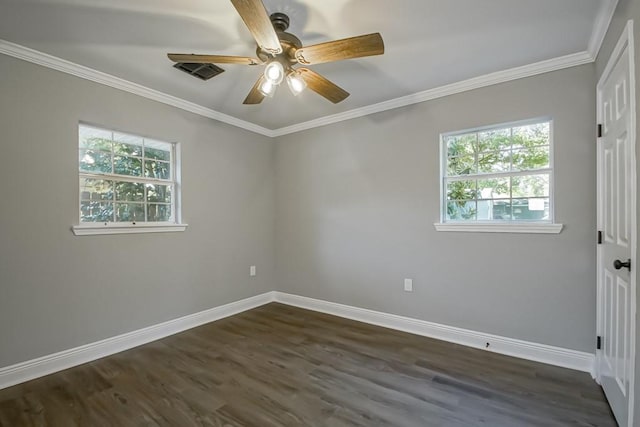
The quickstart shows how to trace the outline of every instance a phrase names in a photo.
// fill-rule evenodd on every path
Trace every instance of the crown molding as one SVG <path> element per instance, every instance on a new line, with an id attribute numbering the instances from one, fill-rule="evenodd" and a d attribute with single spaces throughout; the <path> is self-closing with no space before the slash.
<path id="1" fill-rule="evenodd" d="M 0 39 L 0 53 L 78 77 L 137 95 L 155 101 L 222 122 L 243 129 L 269 137 L 273 137 L 273 131 L 263 127 L 199 105 L 194 103 L 126 80 L 100 71 L 74 63 L 33 49 Z"/>
<path id="2" fill-rule="evenodd" d="M 493 85 L 594 62 L 615 8 L 618 0 L 608 0 L 602 8 L 594 34 L 591 40 L 589 50 L 492 73 L 462 81 L 351 110 L 272 130 L 258 125 L 147 87 L 42 52 L 0 39 L 0 53 L 137 95 L 240 128 L 272 138 L 286 135 L 398 108 Z"/>
<path id="3" fill-rule="evenodd" d="M 601 4 L 592 34 L 588 47 L 588 51 L 595 60 L 597 57 L 602 45 L 614 14 L 619 0 L 604 0 Z"/>
<path id="4" fill-rule="evenodd" d="M 577 53 L 493 73 L 450 84 L 367 106 L 293 125 L 274 130 L 274 136 L 281 136 L 310 129 L 385 111 L 452 95 L 497 84 L 576 66 L 593 62 L 595 59 L 588 51 Z"/>

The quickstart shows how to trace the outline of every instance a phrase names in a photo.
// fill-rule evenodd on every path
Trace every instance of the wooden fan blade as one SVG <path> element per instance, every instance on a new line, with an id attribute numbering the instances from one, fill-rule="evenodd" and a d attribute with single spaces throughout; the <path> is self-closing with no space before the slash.
<path id="1" fill-rule="evenodd" d="M 171 53 L 167 55 L 170 60 L 179 63 L 199 63 L 230 64 L 253 65 L 258 65 L 262 63 L 258 58 L 235 56 L 211 55 L 182 54 Z"/>
<path id="2" fill-rule="evenodd" d="M 230 0 L 241 17 L 260 48 L 274 55 L 282 52 L 282 48 L 279 39 L 267 12 L 261 0 Z"/>
<path id="3" fill-rule="evenodd" d="M 243 104 L 250 105 L 260 104 L 265 97 L 258 89 L 262 83 L 264 78 L 262 75 L 257 81 L 247 96 L 243 103 Z"/>
<path id="4" fill-rule="evenodd" d="M 370 34 L 333 41 L 305 47 L 297 50 L 295 54 L 295 58 L 299 63 L 307 65 L 323 63 L 347 59 L 384 54 L 384 41 L 379 33 Z"/>
<path id="5" fill-rule="evenodd" d="M 310 69 L 305 68 L 296 69 L 307 84 L 307 87 L 335 104 L 340 102 L 347 98 L 350 94 L 324 77 Z"/>

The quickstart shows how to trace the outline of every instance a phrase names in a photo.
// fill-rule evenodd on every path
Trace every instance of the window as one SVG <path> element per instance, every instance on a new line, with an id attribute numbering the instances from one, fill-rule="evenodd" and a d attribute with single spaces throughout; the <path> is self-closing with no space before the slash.
<path id="1" fill-rule="evenodd" d="M 177 224 L 178 215 L 177 197 L 178 186 L 176 160 L 176 144 L 159 141 L 130 134 L 123 133 L 80 124 L 79 129 L 79 172 L 80 204 L 79 209 L 80 225 L 73 230 L 89 230 L 93 227 L 82 227 L 92 224 L 103 230 L 110 227 L 118 232 L 132 228 L 154 231 L 152 226 L 166 226 L 161 231 L 181 231 L 169 228 Z M 75 234 L 97 234 L 95 233 L 79 233 Z"/>
<path id="2" fill-rule="evenodd" d="M 442 135 L 442 223 L 453 224 L 534 224 L 553 223 L 552 185 L 553 181 L 552 148 L 552 122 L 548 118 L 495 126 Z"/>

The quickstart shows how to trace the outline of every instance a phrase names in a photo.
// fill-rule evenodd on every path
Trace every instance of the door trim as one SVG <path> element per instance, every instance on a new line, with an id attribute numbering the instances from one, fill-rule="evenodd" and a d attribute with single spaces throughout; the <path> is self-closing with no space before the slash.
<path id="1" fill-rule="evenodd" d="M 635 390 L 636 318 L 636 284 L 638 264 L 637 259 L 636 176 L 636 91 L 635 74 L 634 21 L 629 19 L 612 53 L 597 85 L 597 121 L 602 124 L 603 116 L 601 105 L 602 98 L 601 91 L 604 83 L 608 78 L 626 47 L 629 58 L 630 74 L 629 80 L 630 104 L 630 151 L 631 173 L 632 178 L 629 186 L 630 190 L 630 204 L 632 212 L 631 231 L 631 258 L 633 267 L 630 276 L 631 295 L 630 320 L 630 349 L 628 426 L 633 427 Z M 602 289 L 602 245 L 597 246 L 597 335 L 603 336 Z M 600 181 L 602 176 L 602 161 L 599 147 L 597 153 L 597 222 L 598 230 L 603 230 L 603 217 L 602 186 Z M 600 384 L 601 380 L 600 367 L 603 351 L 596 349 L 596 358 L 595 369 L 596 379 Z"/>

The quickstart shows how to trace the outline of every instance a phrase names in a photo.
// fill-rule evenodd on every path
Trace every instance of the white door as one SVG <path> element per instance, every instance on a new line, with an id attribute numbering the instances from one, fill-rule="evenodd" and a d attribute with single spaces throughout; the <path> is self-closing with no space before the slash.
<path id="1" fill-rule="evenodd" d="M 631 426 L 633 414 L 633 378 L 635 347 L 635 272 L 640 266 L 635 264 L 636 227 L 635 186 L 635 92 L 633 54 L 633 30 L 631 21 L 612 55 L 598 86 L 598 116 L 601 127 L 601 137 L 598 143 L 598 222 L 602 237 L 598 252 L 598 331 L 601 338 L 601 348 L 597 353 L 597 375 L 617 420 L 620 426 Z"/>

